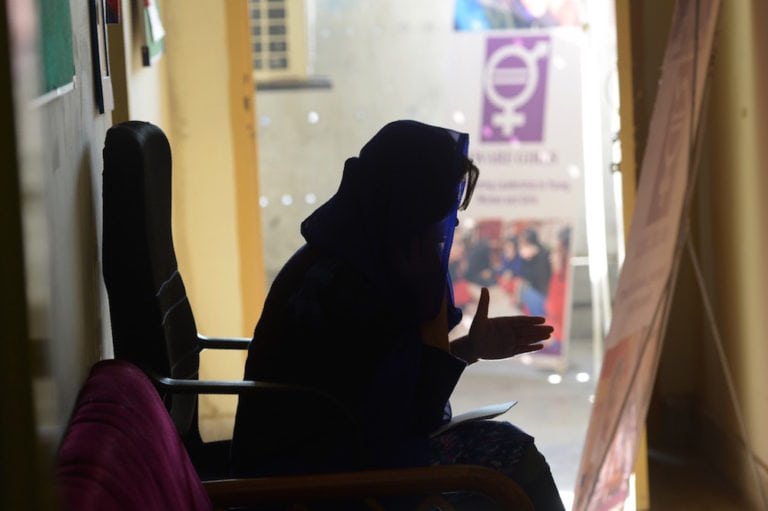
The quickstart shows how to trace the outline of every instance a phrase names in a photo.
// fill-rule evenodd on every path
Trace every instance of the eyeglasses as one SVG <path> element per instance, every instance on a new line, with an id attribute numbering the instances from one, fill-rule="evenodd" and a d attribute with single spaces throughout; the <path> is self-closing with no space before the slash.
<path id="1" fill-rule="evenodd" d="M 464 164 L 464 175 L 459 187 L 459 210 L 466 210 L 471 200 L 472 196 L 479 174 L 479 170 L 472 160 L 471 158 L 466 158 Z"/>

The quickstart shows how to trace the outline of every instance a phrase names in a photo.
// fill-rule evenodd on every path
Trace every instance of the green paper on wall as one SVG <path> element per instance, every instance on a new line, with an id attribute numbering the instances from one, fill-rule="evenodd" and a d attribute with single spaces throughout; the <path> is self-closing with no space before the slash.
<path id="1" fill-rule="evenodd" d="M 37 0 L 39 8 L 40 36 L 39 54 L 41 59 L 41 77 L 40 94 L 47 93 L 72 82 L 75 74 L 71 17 L 69 0 Z"/>

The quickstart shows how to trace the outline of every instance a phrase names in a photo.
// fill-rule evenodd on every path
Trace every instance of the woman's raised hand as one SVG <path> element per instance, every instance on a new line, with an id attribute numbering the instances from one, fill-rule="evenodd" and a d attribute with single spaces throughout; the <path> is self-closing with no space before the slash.
<path id="1" fill-rule="evenodd" d="M 545 324 L 546 318 L 538 316 L 508 316 L 492 318 L 488 318 L 489 299 L 489 290 L 483 286 L 477 309 L 469 331 L 468 340 L 476 358 L 492 360 L 507 358 L 524 353 L 540 350 L 544 346 L 540 343 L 549 338 L 553 330 L 551 326 Z"/>

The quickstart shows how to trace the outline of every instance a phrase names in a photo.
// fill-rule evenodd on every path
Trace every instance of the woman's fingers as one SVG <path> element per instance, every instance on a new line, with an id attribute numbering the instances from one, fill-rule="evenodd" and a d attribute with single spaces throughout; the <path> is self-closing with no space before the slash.
<path id="1" fill-rule="evenodd" d="M 543 324 L 546 322 L 546 318 L 541 316 L 528 316 L 522 315 L 520 316 L 503 316 L 494 319 L 498 319 L 503 320 L 522 326 L 527 325 L 534 325 Z"/>
<path id="2" fill-rule="evenodd" d="M 502 331 L 508 331 L 519 337 L 535 337 L 546 338 L 551 334 L 554 329 L 551 325 L 533 323 L 526 321 L 520 321 L 516 318 L 508 317 L 502 318 L 494 318 L 490 320 L 495 328 Z"/>
<path id="3" fill-rule="evenodd" d="M 537 340 L 543 340 L 549 338 L 553 331 L 553 328 L 548 326 L 543 326 L 541 327 L 531 327 L 519 328 L 515 330 L 515 335 L 518 339 L 523 340 L 528 340 L 532 339 Z"/>
<path id="4" fill-rule="evenodd" d="M 531 344 L 524 346 L 520 346 L 517 350 L 516 354 L 522 354 L 526 353 L 533 352 L 540 350 L 543 348 L 543 344 Z"/>
<path id="5" fill-rule="evenodd" d="M 487 319 L 488 313 L 490 296 L 489 295 L 489 290 L 485 287 L 481 287 L 481 293 L 476 311 L 474 317 L 481 320 Z"/>

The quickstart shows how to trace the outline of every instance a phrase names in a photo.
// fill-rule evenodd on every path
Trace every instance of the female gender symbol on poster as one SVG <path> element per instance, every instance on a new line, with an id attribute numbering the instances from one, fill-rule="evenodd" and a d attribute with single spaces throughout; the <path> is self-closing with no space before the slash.
<path id="1" fill-rule="evenodd" d="M 494 127 L 499 128 L 504 136 L 511 137 L 515 129 L 524 125 L 527 121 L 526 114 L 518 111 L 518 108 L 528 103 L 536 91 L 540 81 L 539 60 L 547 55 L 550 46 L 544 41 L 537 41 L 531 50 L 520 44 L 511 44 L 500 47 L 493 52 L 487 62 L 484 71 L 483 81 L 486 98 L 495 106 L 502 110 L 492 114 L 491 123 Z M 509 97 L 503 94 L 498 88 L 507 86 L 522 87 Z M 522 63 L 522 67 L 509 67 L 506 63 L 510 60 L 516 60 Z"/>

